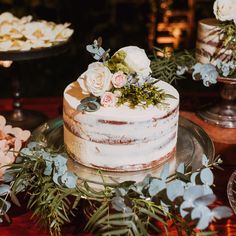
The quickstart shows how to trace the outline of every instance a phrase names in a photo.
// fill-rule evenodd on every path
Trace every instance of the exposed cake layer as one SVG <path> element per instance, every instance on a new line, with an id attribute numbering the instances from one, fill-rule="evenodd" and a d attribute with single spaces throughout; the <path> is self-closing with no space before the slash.
<path id="1" fill-rule="evenodd" d="M 223 33 L 222 35 L 221 30 L 219 27 L 219 21 L 213 18 L 208 18 L 206 19 L 200 20 L 198 23 L 198 28 L 196 46 L 196 57 L 197 61 L 198 61 L 205 64 L 208 63 L 215 64 L 216 60 L 218 59 L 223 60 L 221 61 L 227 60 L 231 57 L 232 53 L 232 51 L 231 50 L 227 50 L 223 47 L 222 43 Z"/>
<path id="2" fill-rule="evenodd" d="M 145 109 L 141 107 L 130 109 L 126 104 L 119 107 L 109 108 L 101 107 L 97 112 L 87 112 L 81 113 L 75 109 L 80 103 L 80 101 L 83 97 L 82 93 L 78 93 L 79 90 L 77 82 L 70 84 L 66 89 L 64 95 L 63 115 L 64 121 L 64 140 L 66 148 L 73 158 L 82 164 L 91 167 L 115 171 L 128 171 L 146 169 L 160 164 L 167 159 L 174 156 L 175 150 L 177 136 L 179 95 L 177 91 L 167 83 L 160 81 L 157 85 L 168 93 L 176 97 L 176 99 L 166 99 L 165 103 L 169 104 L 168 107 L 159 108 L 151 106 Z"/>

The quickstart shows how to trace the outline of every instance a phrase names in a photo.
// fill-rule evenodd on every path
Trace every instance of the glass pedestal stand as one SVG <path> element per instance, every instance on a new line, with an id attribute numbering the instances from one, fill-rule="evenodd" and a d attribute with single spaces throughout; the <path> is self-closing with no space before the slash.
<path id="1" fill-rule="evenodd" d="M 219 77 L 218 82 L 222 83 L 223 86 L 220 93 L 221 97 L 221 100 L 216 104 L 215 104 L 208 106 L 197 112 L 197 115 L 205 121 L 211 124 L 219 126 L 225 128 L 236 128 L 236 79 L 225 78 Z"/>
<path id="2" fill-rule="evenodd" d="M 18 51 L 0 52 L 0 56 L 1 60 L 8 60 L 13 61 L 13 65 L 9 68 L 11 73 L 12 94 L 13 96 L 13 108 L 11 111 L 3 112 L 0 111 L 1 115 L 5 116 L 7 123 L 17 127 L 20 127 L 24 129 L 32 130 L 34 129 L 47 120 L 47 116 L 42 113 L 37 111 L 26 110 L 22 109 L 21 89 L 20 82 L 19 74 L 17 70 L 18 68 L 18 64 L 22 61 L 45 58 L 52 56 L 56 56 L 60 54 L 65 52 L 68 48 L 69 42 L 64 42 L 51 47 L 47 48 L 34 49 L 29 51 Z"/>

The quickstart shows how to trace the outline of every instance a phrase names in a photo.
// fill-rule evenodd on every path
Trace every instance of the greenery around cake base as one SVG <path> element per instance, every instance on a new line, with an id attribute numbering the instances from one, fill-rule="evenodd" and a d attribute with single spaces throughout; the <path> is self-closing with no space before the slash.
<path id="1" fill-rule="evenodd" d="M 37 142 L 30 142 L 27 146 L 21 150 L 16 163 L 11 165 L 4 176 L 5 182 L 6 183 L 0 186 L 1 214 L 2 218 L 9 220 L 7 213 L 10 206 L 8 199 L 10 196 L 12 201 L 19 205 L 16 195 L 21 192 L 25 193 L 25 198 L 27 202 L 27 208 L 32 211 L 32 216 L 36 223 L 40 226 L 46 227 L 52 235 L 61 235 L 61 227 L 69 222 L 79 209 L 81 200 L 84 198 L 91 207 L 87 215 L 89 219 L 84 229 L 85 232 L 89 232 L 96 235 L 144 235 L 157 234 L 164 231 L 167 236 L 169 227 L 174 227 L 179 235 L 210 235 L 216 232 L 205 231 L 212 220 L 219 219 L 230 216 L 232 211 L 228 208 L 223 206 L 212 208 L 215 197 L 211 188 L 213 185 L 213 179 L 212 168 L 218 168 L 221 160 L 216 158 L 210 163 L 204 154 L 202 160 L 202 167 L 196 170 L 192 170 L 191 167 L 183 163 L 178 166 L 174 174 L 170 174 L 169 167 L 169 163 L 165 164 L 159 177 L 148 175 L 141 182 L 129 181 L 110 186 L 104 181 L 101 191 L 99 190 L 90 183 L 86 181 L 78 181 L 78 176 L 67 169 L 67 155 L 60 149 L 48 148 Z"/>

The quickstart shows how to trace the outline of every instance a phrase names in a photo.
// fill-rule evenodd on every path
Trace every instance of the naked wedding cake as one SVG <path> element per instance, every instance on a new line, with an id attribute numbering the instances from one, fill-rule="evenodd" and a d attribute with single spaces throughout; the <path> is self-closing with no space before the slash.
<path id="1" fill-rule="evenodd" d="M 68 85 L 64 92 L 63 114 L 64 124 L 64 142 L 66 149 L 70 156 L 80 163 L 86 166 L 99 169 L 113 171 L 133 171 L 151 168 L 161 164 L 170 158 L 175 156 L 177 136 L 179 109 L 179 96 L 177 91 L 170 85 L 162 81 L 156 80 L 150 76 L 150 61 L 147 57 L 143 49 L 133 46 L 126 47 L 121 49 L 108 59 L 105 51 L 100 46 L 96 40 L 93 45 L 87 46 L 87 50 L 93 54 L 94 58 L 98 60 L 103 57 L 103 62 L 99 62 L 91 63 L 86 71 L 74 82 Z"/>
<path id="2" fill-rule="evenodd" d="M 216 18 L 209 18 L 198 21 L 198 26 L 196 48 L 196 58 L 199 62 L 204 64 L 209 63 L 216 65 L 218 60 L 225 62 L 227 62 L 232 59 L 232 43 L 235 44 L 234 40 L 235 36 L 229 34 L 236 34 L 231 30 L 235 28 L 236 16 L 236 0 L 216 0 L 214 3 L 214 13 Z"/>

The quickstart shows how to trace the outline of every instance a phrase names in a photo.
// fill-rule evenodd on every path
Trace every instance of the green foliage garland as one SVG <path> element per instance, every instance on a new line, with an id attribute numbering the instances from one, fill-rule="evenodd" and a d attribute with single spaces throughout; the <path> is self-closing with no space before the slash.
<path id="1" fill-rule="evenodd" d="M 177 75 L 176 72 L 178 69 L 178 67 L 182 67 L 191 68 L 196 62 L 196 60 L 192 52 L 185 50 L 181 52 L 171 53 L 166 53 L 165 50 L 166 49 L 162 50 L 158 48 L 154 48 L 154 56 L 152 56 L 151 61 L 152 76 L 155 78 L 162 80 L 171 84 L 172 83 L 178 80 L 186 78 L 185 76 L 181 75 Z M 162 56 L 156 56 L 159 52 Z"/>
<path id="2" fill-rule="evenodd" d="M 83 181 L 74 185 L 73 182 L 77 177 L 70 173 L 64 165 L 66 156 L 65 153 L 56 153 L 34 142 L 29 144 L 26 148 L 22 149 L 16 163 L 9 168 L 6 174 L 12 176 L 13 180 L 11 190 L 14 193 L 25 192 L 28 201 L 27 208 L 33 211 L 33 216 L 39 225 L 47 227 L 52 235 L 61 236 L 61 226 L 70 222 L 70 218 L 78 207 L 81 199 L 86 199 L 89 206 L 89 219 L 84 231 L 102 235 L 149 235 L 149 232 L 160 233 L 163 228 L 168 236 L 168 221 L 171 220 L 179 235 L 210 235 L 215 233 L 196 230 L 196 226 L 197 220 L 193 220 L 183 217 L 181 211 L 181 204 L 188 203 L 187 194 L 183 200 L 184 189 L 183 186 L 190 186 L 190 193 L 205 189 L 211 193 L 210 185 L 213 183 L 213 176 L 210 170 L 213 167 L 217 167 L 221 163 L 221 159 L 215 159 L 212 163 L 208 163 L 207 157 L 203 157 L 202 163 L 203 167 L 193 172 L 189 167 L 180 164 L 175 174 L 169 175 L 169 165 L 165 164 L 160 177 L 146 176 L 142 182 L 128 181 L 113 186 L 109 186 L 104 182 L 103 188 L 99 190 L 90 186 L 89 182 Z M 212 194 L 208 195 L 201 192 L 202 203 L 204 208 L 208 210 L 210 215 L 215 214 L 213 210 L 212 212 L 206 207 L 214 198 Z M 224 207 L 218 210 L 223 211 L 223 215 L 216 214 L 218 218 L 230 216 L 231 211 Z M 195 211 L 201 209 L 198 205 L 194 205 L 184 214 L 189 214 L 188 211 Z M 156 225 L 157 222 L 163 226 Z"/>

